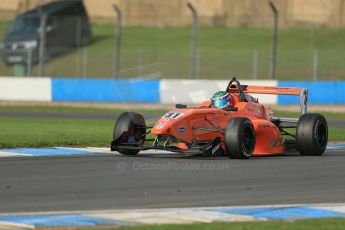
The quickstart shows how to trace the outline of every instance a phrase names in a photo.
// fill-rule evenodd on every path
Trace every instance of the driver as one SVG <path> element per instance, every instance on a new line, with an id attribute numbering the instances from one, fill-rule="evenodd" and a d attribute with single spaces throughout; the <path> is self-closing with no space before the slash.
<path id="1" fill-rule="evenodd" d="M 224 109 L 231 105 L 231 96 L 228 92 L 224 91 L 218 91 L 213 95 L 211 99 L 212 103 L 212 106 L 220 109 Z"/>

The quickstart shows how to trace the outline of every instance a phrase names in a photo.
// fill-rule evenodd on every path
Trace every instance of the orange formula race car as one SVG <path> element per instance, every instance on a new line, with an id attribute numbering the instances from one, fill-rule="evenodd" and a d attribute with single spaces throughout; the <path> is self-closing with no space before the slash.
<path id="1" fill-rule="evenodd" d="M 308 93 L 307 89 L 296 88 L 271 87 L 242 85 L 234 77 L 229 83 L 224 91 L 217 92 L 211 99 L 196 107 L 189 107 L 185 105 L 177 104 L 174 109 L 163 115 L 153 127 L 147 127 L 144 118 L 141 114 L 128 112 L 122 113 L 115 124 L 111 146 L 111 151 L 117 151 L 125 155 L 136 155 L 141 150 L 155 149 L 172 151 L 190 155 L 199 154 L 209 156 L 227 155 L 231 158 L 246 159 L 255 156 L 283 154 L 289 148 L 294 148 L 299 151 L 301 155 L 322 155 L 326 149 L 328 138 L 328 128 L 326 120 L 321 114 L 307 113 L 307 99 Z M 299 119 L 276 117 L 272 111 L 261 104 L 249 94 L 259 94 L 296 95 L 300 98 L 301 115 Z M 154 135 L 154 138 L 146 139 L 146 137 Z"/>

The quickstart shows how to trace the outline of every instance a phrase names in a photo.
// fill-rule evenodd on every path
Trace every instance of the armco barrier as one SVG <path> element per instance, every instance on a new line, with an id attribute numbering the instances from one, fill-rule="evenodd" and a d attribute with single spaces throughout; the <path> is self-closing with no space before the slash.
<path id="1" fill-rule="evenodd" d="M 213 93 L 219 90 L 224 90 L 229 80 L 179 80 L 175 79 L 149 80 L 132 79 L 126 80 L 102 79 L 55 78 L 28 78 L 0 77 L 0 100 L 13 101 L 82 102 L 104 102 L 127 103 L 152 103 L 173 104 L 177 103 L 196 104 L 209 99 Z M 345 92 L 345 81 L 339 82 L 310 82 L 284 81 L 260 80 L 256 81 L 250 80 L 243 80 L 242 84 L 290 87 L 301 87 L 309 89 L 309 104 L 340 104 L 345 105 L 345 98 L 342 93 Z M 295 96 L 259 95 L 252 95 L 258 98 L 261 103 L 268 104 L 280 104 L 285 105 L 298 103 L 299 98 Z"/>
<path id="2" fill-rule="evenodd" d="M 54 78 L 52 81 L 52 101 L 61 102 L 61 101 L 84 102 L 129 102 L 158 103 L 160 102 L 159 91 L 159 80 L 123 80 L 101 79 L 70 79 Z"/>
<path id="3" fill-rule="evenodd" d="M 345 104 L 345 99 L 344 95 L 345 89 L 345 81 L 333 82 L 316 82 L 294 81 L 282 81 L 278 82 L 278 86 L 283 87 L 295 87 L 308 88 L 308 98 L 309 104 Z M 278 103 L 283 105 L 288 104 L 294 104 L 298 103 L 298 97 L 284 96 L 278 96 Z"/>

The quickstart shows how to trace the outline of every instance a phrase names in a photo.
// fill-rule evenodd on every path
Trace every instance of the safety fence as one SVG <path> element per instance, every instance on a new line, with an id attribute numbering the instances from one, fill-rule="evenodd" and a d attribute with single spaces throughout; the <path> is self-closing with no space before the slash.
<path id="1" fill-rule="evenodd" d="M 228 80 L 201 80 L 163 79 L 157 80 L 129 79 L 125 80 L 103 79 L 62 78 L 26 78 L 0 77 L 0 100 L 7 101 L 24 101 L 59 102 L 103 102 L 126 103 L 150 103 L 173 104 L 177 103 L 196 104 L 209 99 L 213 93 L 219 90 L 225 90 Z M 345 81 L 321 81 L 316 82 L 298 81 L 253 80 L 243 80 L 241 84 L 267 86 L 294 87 L 309 88 L 309 104 L 328 104 L 345 105 L 345 97 L 342 95 L 345 90 Z M 298 104 L 299 97 L 294 96 L 269 95 L 252 95 L 258 98 L 261 103 L 275 105 L 281 105 Z"/>

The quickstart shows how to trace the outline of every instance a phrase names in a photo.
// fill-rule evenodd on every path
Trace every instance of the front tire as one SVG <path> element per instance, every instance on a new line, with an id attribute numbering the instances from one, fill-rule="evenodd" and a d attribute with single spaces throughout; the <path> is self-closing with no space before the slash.
<path id="1" fill-rule="evenodd" d="M 252 156 L 255 146 L 256 140 L 254 128 L 250 120 L 246 118 L 235 118 L 230 120 L 225 130 L 224 140 L 226 149 L 229 157 L 236 159 L 248 159 Z"/>
<path id="2" fill-rule="evenodd" d="M 120 145 L 124 143 L 131 143 L 135 146 L 142 146 L 145 140 L 146 126 L 145 119 L 141 114 L 129 112 L 125 112 L 120 115 L 115 124 L 113 134 L 113 143 L 116 145 Z M 116 148 L 117 151 L 124 155 L 135 155 L 139 153 L 139 150 L 131 149 L 126 149 Z"/>
<path id="3" fill-rule="evenodd" d="M 296 133 L 297 147 L 301 155 L 318 156 L 322 155 L 325 151 L 327 146 L 328 138 L 328 126 L 325 117 L 319 114 L 308 113 L 301 116 L 298 122 Z"/>

